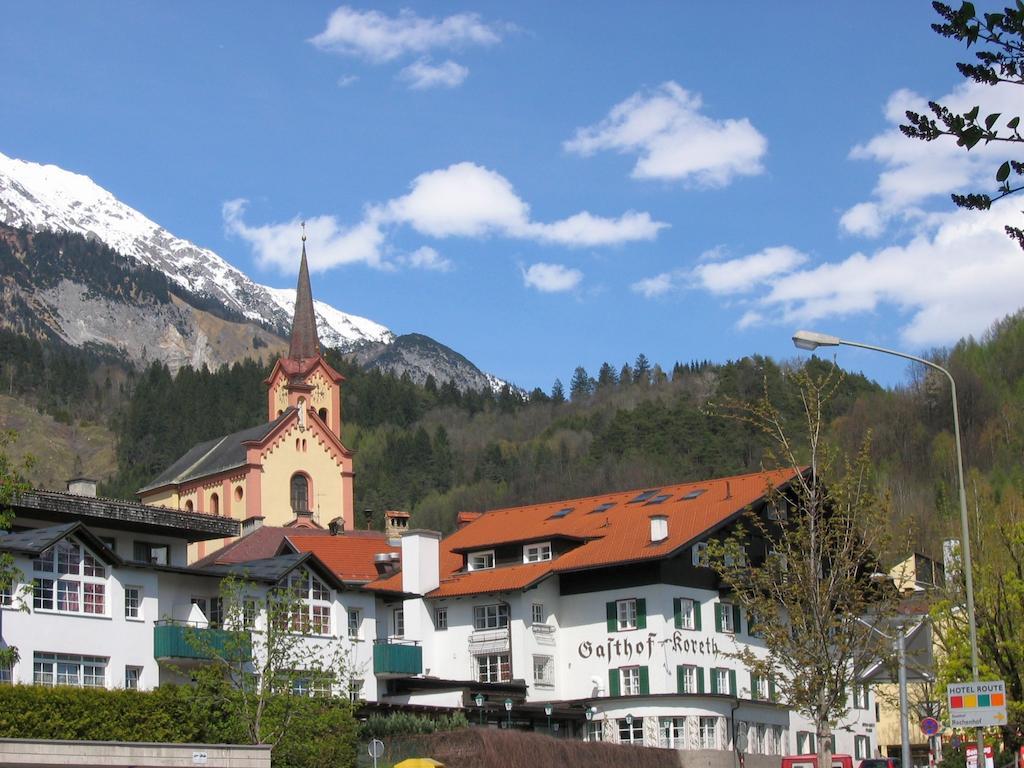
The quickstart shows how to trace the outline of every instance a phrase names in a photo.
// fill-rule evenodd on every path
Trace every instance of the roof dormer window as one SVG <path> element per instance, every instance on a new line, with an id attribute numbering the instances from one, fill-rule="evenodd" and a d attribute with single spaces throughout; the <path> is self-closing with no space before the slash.
<path id="1" fill-rule="evenodd" d="M 492 569 L 495 567 L 495 559 L 493 550 L 470 553 L 467 560 L 467 566 L 469 571 Z"/>
<path id="2" fill-rule="evenodd" d="M 529 563 L 552 560 L 552 551 L 550 542 L 541 542 L 539 543 L 525 545 L 523 548 L 523 563 Z"/>

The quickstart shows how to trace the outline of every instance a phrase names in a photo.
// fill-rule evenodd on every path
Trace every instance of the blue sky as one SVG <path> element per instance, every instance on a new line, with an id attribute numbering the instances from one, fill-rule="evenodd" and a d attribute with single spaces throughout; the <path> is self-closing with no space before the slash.
<path id="1" fill-rule="evenodd" d="M 453 347 L 483 368 L 528 388 L 568 379 L 577 364 L 594 374 L 604 360 L 620 366 L 642 352 L 655 362 L 734 359 L 752 353 L 793 358 L 790 334 L 802 326 L 916 353 L 976 333 L 1023 304 L 1024 254 L 1002 235 L 1002 223 L 1022 223 L 1014 200 L 987 215 L 954 211 L 948 192 L 989 188 L 998 161 L 993 153 L 911 141 L 897 134 L 901 111 L 934 97 L 1014 114 L 1020 110 L 1014 94 L 964 84 L 953 64 L 964 51 L 929 30 L 935 15 L 927 2 L 741 3 L 389 3 L 343 6 L 333 3 L 65 3 L 10 5 L 0 32 L 0 67 L 4 73 L 0 153 L 83 173 L 179 236 L 213 249 L 260 282 L 285 287 L 295 280 L 298 220 L 308 220 L 315 295 L 343 310 L 375 319 L 398 332 L 423 332 Z M 888 384 L 902 381 L 907 369 L 897 360 L 845 349 L 839 360 Z"/>

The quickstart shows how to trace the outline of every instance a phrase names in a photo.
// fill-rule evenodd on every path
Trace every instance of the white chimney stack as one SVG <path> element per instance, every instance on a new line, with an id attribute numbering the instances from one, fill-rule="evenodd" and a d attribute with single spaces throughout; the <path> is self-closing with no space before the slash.
<path id="1" fill-rule="evenodd" d="M 668 538 L 668 517 L 663 515 L 654 515 L 650 517 L 650 537 L 651 543 L 658 543 Z"/>
<path id="2" fill-rule="evenodd" d="M 409 530 L 401 535 L 401 546 L 402 590 L 407 593 L 423 595 L 439 587 L 439 543 L 441 536 L 439 532 L 427 530 Z"/>

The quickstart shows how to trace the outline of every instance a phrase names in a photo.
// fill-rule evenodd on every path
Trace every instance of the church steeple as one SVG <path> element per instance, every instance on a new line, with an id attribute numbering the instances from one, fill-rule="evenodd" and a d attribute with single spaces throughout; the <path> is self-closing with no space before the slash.
<path id="1" fill-rule="evenodd" d="M 305 247 L 306 235 L 303 221 L 302 246 L 301 259 L 296 294 L 296 298 L 288 357 L 293 360 L 311 359 L 319 356 L 320 350 Z"/>

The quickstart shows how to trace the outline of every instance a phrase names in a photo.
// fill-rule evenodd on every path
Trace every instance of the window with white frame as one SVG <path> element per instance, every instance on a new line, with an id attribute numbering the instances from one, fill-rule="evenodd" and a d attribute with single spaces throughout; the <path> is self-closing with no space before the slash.
<path id="1" fill-rule="evenodd" d="M 643 735 L 643 717 L 634 717 L 630 719 L 624 718 L 618 719 L 619 733 L 619 742 L 623 744 L 638 745 L 642 746 L 644 742 Z"/>
<path id="2" fill-rule="evenodd" d="M 541 603 L 533 603 L 531 607 L 531 622 L 535 625 L 540 625 L 545 623 L 545 614 L 544 605 Z"/>
<path id="3" fill-rule="evenodd" d="M 315 635 L 329 635 L 331 631 L 331 591 L 327 585 L 306 568 L 297 568 L 282 581 L 283 592 L 279 593 L 279 597 L 288 600 L 286 607 L 290 613 L 288 626 L 291 631 Z"/>
<path id="4" fill-rule="evenodd" d="M 617 630 L 628 630 L 637 628 L 637 607 L 635 599 L 616 600 Z"/>
<path id="5" fill-rule="evenodd" d="M 753 742 L 754 750 L 748 747 L 748 751 L 767 755 L 773 754 L 767 750 L 768 732 L 768 726 L 762 723 L 758 723 L 748 731 L 748 746 Z"/>
<path id="6" fill-rule="evenodd" d="M 125 586 L 124 591 L 124 603 L 125 619 L 138 620 L 142 619 L 142 588 L 138 586 Z"/>
<path id="7" fill-rule="evenodd" d="M 698 745 L 700 749 L 719 749 L 718 740 L 717 717 L 700 716 L 698 724 Z"/>
<path id="8" fill-rule="evenodd" d="M 142 671 L 142 668 L 137 666 L 125 666 L 124 689 L 136 690 L 139 689 Z"/>
<path id="9" fill-rule="evenodd" d="M 768 679 L 762 675 L 751 673 L 751 699 L 765 701 L 769 699 L 769 688 Z"/>
<path id="10" fill-rule="evenodd" d="M 724 633 L 736 633 L 734 618 L 733 604 L 729 603 L 718 603 L 716 607 L 719 617 L 720 631 Z"/>
<path id="11" fill-rule="evenodd" d="M 621 682 L 621 693 L 626 696 L 631 695 L 639 695 L 641 691 L 640 680 L 640 667 L 635 666 L 633 667 L 626 667 L 620 668 Z"/>
<path id="12" fill-rule="evenodd" d="M 525 545 L 523 549 L 523 559 L 524 563 L 538 562 L 551 560 L 552 556 L 551 544 L 548 542 Z"/>
<path id="13" fill-rule="evenodd" d="M 13 585 L 8 585 L 0 587 L 0 607 L 10 607 L 13 603 Z"/>
<path id="14" fill-rule="evenodd" d="M 348 689 L 348 697 L 351 702 L 357 702 L 361 700 L 364 681 L 361 679 L 350 679 Z"/>
<path id="15" fill-rule="evenodd" d="M 347 611 L 347 633 L 349 638 L 357 638 L 360 636 L 361 616 L 361 609 L 349 608 Z"/>
<path id="16" fill-rule="evenodd" d="M 713 682 L 712 692 L 726 694 L 731 693 L 731 679 L 730 670 L 726 668 L 712 668 Z"/>
<path id="17" fill-rule="evenodd" d="M 680 749 L 686 747 L 685 736 L 686 717 L 661 717 L 659 720 L 659 746 L 663 748 Z"/>
<path id="18" fill-rule="evenodd" d="M 483 683 L 506 682 L 510 680 L 509 654 L 485 654 L 475 656 L 477 671 L 477 680 Z"/>
<path id="19" fill-rule="evenodd" d="M 807 731 L 798 731 L 796 735 L 797 753 L 801 755 L 814 754 L 817 752 L 815 735 Z"/>
<path id="20" fill-rule="evenodd" d="M 692 630 L 696 629 L 695 610 L 695 600 L 688 598 L 679 598 L 679 605 L 680 628 Z"/>
<path id="21" fill-rule="evenodd" d="M 66 685 L 82 687 L 105 687 L 107 659 L 102 657 L 84 656 L 65 654 L 42 653 L 36 652 L 33 658 L 33 683 L 37 685 Z"/>
<path id="22" fill-rule="evenodd" d="M 244 629 L 254 629 L 257 615 L 257 603 L 255 599 L 251 598 L 244 598 L 242 602 L 242 621 Z"/>
<path id="23" fill-rule="evenodd" d="M 474 630 L 480 630 L 506 628 L 508 625 L 509 616 L 507 604 L 493 604 L 489 605 L 474 606 Z"/>
<path id="24" fill-rule="evenodd" d="M 554 685 L 553 666 L 553 656 L 535 655 L 533 658 L 533 663 L 534 681 L 535 685 L 549 687 Z"/>
<path id="25" fill-rule="evenodd" d="M 223 626 L 224 617 L 223 602 L 223 598 L 219 597 L 211 597 L 209 605 L 210 609 L 208 614 L 209 626 L 215 628 L 219 628 Z"/>
<path id="26" fill-rule="evenodd" d="M 443 631 L 448 629 L 448 610 L 447 606 L 437 606 L 435 609 L 435 629 L 439 631 Z"/>
<path id="27" fill-rule="evenodd" d="M 12 667 L 10 663 L 0 663 L 0 685 L 9 685 L 13 683 Z"/>
<path id="28" fill-rule="evenodd" d="M 695 567 L 707 566 L 707 557 L 706 552 L 708 545 L 706 542 L 699 542 L 693 546 L 691 551 L 692 555 L 692 565 Z"/>
<path id="29" fill-rule="evenodd" d="M 869 687 L 865 684 L 855 684 L 853 687 L 853 709 L 869 709 Z"/>
<path id="30" fill-rule="evenodd" d="M 603 721 L 597 720 L 592 720 L 587 722 L 586 735 L 586 740 L 590 742 L 602 742 L 604 739 Z"/>
<path id="31" fill-rule="evenodd" d="M 392 612 L 392 633 L 394 637 L 404 637 L 404 608 L 395 608 Z"/>
<path id="32" fill-rule="evenodd" d="M 855 754 L 854 757 L 859 760 L 868 758 L 870 755 L 870 739 L 868 736 L 858 735 L 854 737 Z"/>
<path id="33" fill-rule="evenodd" d="M 135 561 L 160 565 L 169 565 L 169 546 L 166 544 L 158 544 L 141 541 L 133 541 L 133 558 Z"/>
<path id="34" fill-rule="evenodd" d="M 781 734 L 781 729 L 777 726 L 766 726 L 763 741 L 763 752 L 767 755 L 774 755 L 781 754 L 780 748 Z"/>
<path id="35" fill-rule="evenodd" d="M 314 675 L 303 676 L 302 673 L 297 673 L 297 676 L 291 679 L 290 689 L 292 694 L 297 696 L 316 697 L 326 698 L 332 695 L 332 680 L 329 676 L 323 675 Z"/>
<path id="36" fill-rule="evenodd" d="M 468 557 L 468 570 L 472 571 L 488 569 L 493 569 L 495 566 L 494 550 L 471 553 Z"/>
<path id="37" fill-rule="evenodd" d="M 33 589 L 33 605 L 36 610 L 55 610 L 61 612 L 94 615 L 106 615 L 106 566 L 75 540 L 67 539 L 54 545 L 33 561 L 34 584 Z"/>
<path id="38" fill-rule="evenodd" d="M 679 673 L 680 693 L 685 693 L 689 694 L 698 693 L 698 681 L 697 677 L 698 671 L 698 667 L 691 665 L 682 665 Z"/>

